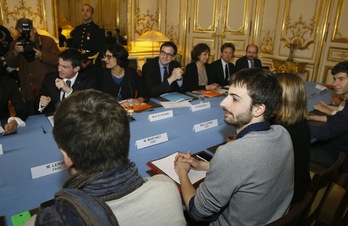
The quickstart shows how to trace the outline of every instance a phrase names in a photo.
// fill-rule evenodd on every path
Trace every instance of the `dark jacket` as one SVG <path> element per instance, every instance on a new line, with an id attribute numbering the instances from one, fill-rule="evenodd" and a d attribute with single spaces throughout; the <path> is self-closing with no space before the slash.
<path id="1" fill-rule="evenodd" d="M 60 77 L 58 72 L 54 72 L 46 75 L 42 83 L 41 89 L 34 103 L 34 109 L 36 112 L 39 107 L 40 97 L 43 96 L 47 96 L 51 97 L 51 102 L 47 105 L 43 111 L 44 114 L 55 112 L 56 108 L 56 106 L 60 100 L 60 95 L 61 91 L 56 87 L 55 83 L 55 79 Z M 82 72 L 80 71 L 78 74 L 74 84 L 72 86 L 73 92 L 79 91 L 80 90 L 91 89 L 95 88 L 95 81 Z"/>
<path id="2" fill-rule="evenodd" d="M 117 98 L 119 95 L 119 93 L 123 100 L 124 99 L 141 97 L 145 97 L 146 95 L 144 86 L 140 76 L 139 76 L 134 68 L 125 68 L 125 74 L 122 81 L 119 85 L 114 82 L 113 77 L 113 76 L 110 69 L 103 68 L 102 73 L 102 80 L 100 86 L 97 87 L 98 90 L 108 93 Z"/>
<path id="3" fill-rule="evenodd" d="M 236 70 L 238 71 L 245 68 L 249 68 L 248 60 L 246 56 L 244 56 L 240 58 L 236 61 Z M 262 64 L 260 60 L 256 58 L 255 60 L 254 58 L 254 67 L 257 68 L 261 68 L 262 66 Z"/>
<path id="4" fill-rule="evenodd" d="M 228 83 L 230 76 L 236 72 L 236 68 L 234 64 L 229 62 L 228 64 L 229 72 L 229 76 L 227 80 L 223 79 L 225 78 L 224 73 L 224 67 L 220 58 L 210 64 L 211 65 L 212 75 L 214 78 L 214 82 L 220 84 L 218 85 L 223 86 L 228 85 Z"/>
<path id="5" fill-rule="evenodd" d="M 187 91 L 191 91 L 205 89 L 205 84 L 204 86 L 199 86 L 198 70 L 195 62 L 193 62 L 186 65 L 184 79 L 184 90 Z M 207 79 L 208 83 L 206 85 L 208 85 L 215 82 L 213 74 L 211 70 L 211 65 L 207 64 L 205 64 L 205 67 L 207 75 Z"/>
<path id="6" fill-rule="evenodd" d="M 170 86 L 167 80 L 161 81 L 161 72 L 159 62 L 159 57 L 155 57 L 154 59 L 149 60 L 143 65 L 142 70 L 142 74 L 144 81 L 145 87 L 149 98 L 150 97 L 156 97 L 162 95 L 160 94 L 176 91 L 181 93 L 182 89 L 175 81 Z M 168 71 L 169 77 L 174 69 L 175 68 L 179 68 L 182 66 L 178 62 L 173 60 L 169 65 L 168 70 Z"/>
<path id="7" fill-rule="evenodd" d="M 12 79 L 2 76 L 0 76 L 0 120 L 5 122 L 10 116 L 10 114 L 8 106 L 9 101 L 11 101 L 12 106 L 13 106 L 16 113 L 16 115 L 14 116 L 21 118 L 24 122 L 28 116 L 28 114 L 25 103 L 18 89 L 16 82 Z"/>
<path id="8" fill-rule="evenodd" d="M 322 126 L 310 126 L 311 132 L 312 137 L 319 141 L 324 141 L 326 144 L 326 150 L 328 154 L 333 158 L 331 159 L 337 159 L 339 152 L 345 152 L 348 157 L 348 103 L 347 101 L 343 110 L 338 112 L 334 115 L 327 116 L 327 122 Z M 343 172 L 348 172 L 348 158 L 345 158 L 342 169 Z"/>

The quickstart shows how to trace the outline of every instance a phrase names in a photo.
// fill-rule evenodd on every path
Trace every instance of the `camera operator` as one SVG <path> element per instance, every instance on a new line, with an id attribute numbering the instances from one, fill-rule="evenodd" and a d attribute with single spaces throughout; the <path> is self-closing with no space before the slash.
<path id="1" fill-rule="evenodd" d="M 52 72 L 56 71 L 58 63 L 58 56 L 60 52 L 56 43 L 51 37 L 39 35 L 33 25 L 32 20 L 25 18 L 20 18 L 16 24 L 16 29 L 20 34 L 19 38 L 12 42 L 8 51 L 5 56 L 5 60 L 10 67 L 19 67 L 19 78 L 21 90 L 21 93 L 26 103 L 29 113 L 33 115 L 33 102 L 41 87 L 41 84 L 46 74 Z"/>

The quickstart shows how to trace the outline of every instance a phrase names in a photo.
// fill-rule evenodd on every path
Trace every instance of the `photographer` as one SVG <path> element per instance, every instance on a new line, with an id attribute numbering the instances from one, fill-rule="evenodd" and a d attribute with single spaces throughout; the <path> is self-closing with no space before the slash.
<path id="1" fill-rule="evenodd" d="M 21 93 L 26 103 L 29 113 L 33 115 L 33 102 L 41 87 L 41 84 L 46 74 L 52 72 L 56 71 L 58 63 L 58 56 L 60 52 L 56 43 L 51 37 L 39 35 L 33 25 L 32 20 L 25 18 L 20 18 L 16 24 L 16 29 L 20 34 L 19 38 L 12 42 L 8 51 L 5 56 L 5 60 L 10 67 L 19 67 L 19 76 L 21 91 Z"/>

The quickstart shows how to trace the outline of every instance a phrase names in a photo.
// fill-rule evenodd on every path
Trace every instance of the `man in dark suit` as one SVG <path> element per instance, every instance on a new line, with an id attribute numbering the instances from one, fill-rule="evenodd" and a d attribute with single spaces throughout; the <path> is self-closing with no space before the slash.
<path id="1" fill-rule="evenodd" d="M 57 103 L 67 97 L 72 93 L 79 90 L 94 88 L 95 84 L 95 80 L 80 71 L 82 67 L 83 58 L 81 53 L 77 50 L 72 48 L 64 51 L 59 55 L 58 68 L 58 72 L 51 73 L 46 75 L 43 81 L 42 86 L 34 106 L 39 112 L 49 114 L 54 112 L 56 108 Z"/>
<path id="2" fill-rule="evenodd" d="M 234 55 L 235 50 L 235 46 L 231 43 L 224 43 L 221 47 L 221 55 L 220 53 L 221 58 L 211 63 L 211 69 L 213 72 L 215 83 L 217 83 L 221 86 L 224 86 L 229 84 L 229 80 L 231 75 L 236 72 L 236 69 L 234 64 L 230 62 Z"/>
<path id="3" fill-rule="evenodd" d="M 25 126 L 24 120 L 25 121 L 28 115 L 27 109 L 24 101 L 19 91 L 16 83 L 13 79 L 0 75 L 0 117 L 1 123 L 5 132 L 5 134 L 10 134 L 16 132 L 18 126 Z M 14 107 L 15 113 L 15 117 L 10 117 L 10 112 L 8 104 L 10 100 L 13 107 Z"/>
<path id="4" fill-rule="evenodd" d="M 258 52 L 258 46 L 254 44 L 249 44 L 246 49 L 246 55 L 240 58 L 236 61 L 236 67 L 237 71 L 238 71 L 245 68 L 261 68 L 262 66 L 261 61 L 257 58 Z"/>
<path id="5" fill-rule="evenodd" d="M 105 48 L 105 30 L 101 28 L 93 22 L 94 8 L 89 4 L 84 4 L 81 12 L 82 14 L 83 24 L 77 26 L 71 33 L 72 39 L 69 44 L 69 46 L 80 50 L 83 56 L 83 64 L 85 73 L 91 76 L 95 76 L 98 75 L 98 72 L 102 66 L 100 55 Z"/>
<path id="6" fill-rule="evenodd" d="M 152 97 L 156 97 L 164 93 L 175 91 L 179 92 L 181 91 L 183 70 L 181 68 L 181 64 L 173 60 L 177 52 L 177 46 L 172 42 L 168 41 L 163 43 L 160 48 L 160 52 L 159 57 L 155 57 L 154 59 L 150 60 L 143 65 L 142 70 L 142 75 L 144 80 L 148 98 Z"/>

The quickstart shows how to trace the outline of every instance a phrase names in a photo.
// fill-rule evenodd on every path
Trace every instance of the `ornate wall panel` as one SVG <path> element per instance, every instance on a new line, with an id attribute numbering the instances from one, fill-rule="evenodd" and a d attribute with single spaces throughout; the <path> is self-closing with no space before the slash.
<path id="1" fill-rule="evenodd" d="M 306 1 L 296 0 L 286 1 L 286 6 L 283 23 L 282 34 L 281 39 L 283 43 L 288 49 L 280 48 L 279 55 L 285 57 L 289 55 L 289 48 L 295 48 L 294 56 L 298 58 L 305 59 L 311 61 L 314 59 L 315 53 L 316 48 L 315 47 L 318 40 L 317 38 L 321 15 L 321 11 L 323 6 L 323 0 L 310 0 Z"/>
<path id="2" fill-rule="evenodd" d="M 216 32 L 216 27 L 217 23 L 216 19 L 216 15 L 218 3 L 220 1 L 202 0 L 195 0 L 194 3 L 194 23 L 193 32 Z"/>
<path id="3" fill-rule="evenodd" d="M 55 14 L 53 5 L 54 5 L 54 1 L 36 0 L 10 0 L 12 1 L 6 0 L 0 0 L 1 14 L 1 18 L 2 24 L 10 29 L 14 29 L 16 21 L 21 18 L 25 17 L 31 19 L 36 27 L 40 29 L 48 30 L 51 34 L 55 34 L 54 31 L 54 18 Z M 47 3 L 49 11 L 47 13 L 46 3 Z"/>
<path id="4" fill-rule="evenodd" d="M 344 61 L 348 61 L 348 49 L 346 48 L 340 48 L 330 47 L 329 49 L 328 60 L 331 61 L 339 62 Z"/>
<path id="5" fill-rule="evenodd" d="M 254 31 L 255 37 L 255 41 L 259 46 L 259 53 L 262 58 L 266 55 L 273 55 L 275 47 L 276 40 L 277 28 L 279 26 L 280 10 L 280 0 L 265 0 L 263 1 L 259 1 L 256 7 L 257 7 L 255 19 Z"/>
<path id="6" fill-rule="evenodd" d="M 160 21 L 161 23 L 161 14 L 160 10 L 161 0 L 150 0 L 144 1 L 136 0 L 135 3 L 134 7 L 135 13 L 134 12 L 135 17 L 134 30 L 135 36 L 135 40 L 142 34 L 150 30 L 159 30 L 161 26 Z"/>
<path id="7" fill-rule="evenodd" d="M 337 16 L 335 20 L 333 38 L 332 36 L 332 41 L 337 42 L 339 42 L 348 43 L 348 31 L 347 27 L 348 15 L 348 0 L 339 0 L 339 1 L 336 13 Z"/>
<path id="8" fill-rule="evenodd" d="M 247 33 L 247 31 L 249 27 L 248 21 L 250 21 L 250 17 L 248 9 L 250 6 L 250 0 L 238 0 L 230 1 L 224 0 L 223 3 L 223 8 L 222 13 L 218 14 L 219 21 L 223 21 L 223 25 L 221 29 L 222 32 L 227 33 L 242 35 L 248 34 Z"/>
<path id="9" fill-rule="evenodd" d="M 219 47 L 225 42 L 233 42 L 236 48 L 236 55 L 243 55 L 245 51 L 246 46 L 250 37 L 250 31 L 252 19 L 251 11 L 252 7 L 252 1 L 248 0 L 224 0 L 221 6 L 220 13 L 218 13 L 219 17 L 219 21 L 223 21 L 223 23 L 218 26 L 218 32 L 216 32 L 217 43 L 216 56 L 219 57 Z"/>

